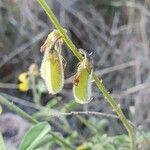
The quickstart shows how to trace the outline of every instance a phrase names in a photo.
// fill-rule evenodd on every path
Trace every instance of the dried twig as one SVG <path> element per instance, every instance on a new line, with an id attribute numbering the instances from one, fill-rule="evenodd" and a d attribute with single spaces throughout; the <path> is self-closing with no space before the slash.
<path id="1" fill-rule="evenodd" d="M 17 49 L 13 51 L 4 59 L 0 62 L 0 68 L 4 66 L 2 65 L 4 65 L 18 54 L 22 52 L 26 49 L 33 44 L 38 42 L 40 39 L 44 37 L 47 32 L 45 31 L 41 33 L 36 36 L 35 35 L 35 39 L 34 37 L 30 42 L 28 42 Z"/>
<path id="2" fill-rule="evenodd" d="M 105 117 L 109 117 L 117 119 L 119 119 L 116 115 L 108 114 L 109 113 L 104 113 L 92 111 L 72 111 L 70 112 L 62 112 L 52 113 L 49 115 L 54 116 L 58 116 L 56 117 L 63 116 L 78 115 L 92 115 Z"/>
<path id="3" fill-rule="evenodd" d="M 122 97 L 121 98 L 128 95 L 135 93 L 139 91 L 143 91 L 142 90 L 150 88 L 150 83 L 142 83 L 144 84 L 140 84 L 133 87 L 129 88 L 125 91 L 121 92 L 118 94 L 111 94 L 115 97 L 120 97 L 118 98 Z"/>
<path id="4" fill-rule="evenodd" d="M 42 107 L 43 106 L 35 105 L 34 103 L 21 99 L 10 95 L 5 93 L 0 93 L 0 95 L 1 95 L 5 97 L 13 102 L 20 104 L 24 106 L 25 106 L 36 109 L 41 109 Z"/>
<path id="5" fill-rule="evenodd" d="M 17 89 L 17 84 L 9 83 L 0 83 L 0 88 L 5 89 L 5 88 L 8 89 Z"/>

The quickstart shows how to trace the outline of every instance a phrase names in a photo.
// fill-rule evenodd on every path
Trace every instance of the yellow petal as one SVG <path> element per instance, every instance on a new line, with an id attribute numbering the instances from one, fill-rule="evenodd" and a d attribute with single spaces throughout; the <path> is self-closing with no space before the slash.
<path id="1" fill-rule="evenodd" d="M 26 72 L 24 72 L 20 74 L 18 78 L 18 79 L 20 82 L 24 82 L 28 81 L 28 73 Z"/>
<path id="2" fill-rule="evenodd" d="M 28 91 L 29 87 L 29 85 L 28 80 L 27 82 L 23 82 L 18 84 L 18 87 L 20 91 L 24 92 Z"/>
<path id="3" fill-rule="evenodd" d="M 60 53 L 55 50 L 54 50 L 50 52 L 45 51 L 44 57 L 42 63 L 40 71 L 41 71 L 41 77 L 44 79 L 49 92 L 49 93 L 54 94 L 58 93 L 61 89 L 62 90 L 64 82 L 64 73 L 63 64 L 62 60 L 63 60 L 61 55 L 60 54 Z"/>

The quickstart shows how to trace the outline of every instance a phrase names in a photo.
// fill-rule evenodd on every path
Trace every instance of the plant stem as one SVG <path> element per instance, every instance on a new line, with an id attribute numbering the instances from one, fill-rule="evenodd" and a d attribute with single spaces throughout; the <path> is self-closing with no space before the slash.
<path id="1" fill-rule="evenodd" d="M 15 105 L 11 102 L 10 103 L 7 99 L 0 95 L 0 104 L 2 104 L 6 106 L 11 110 L 15 112 L 21 116 L 22 117 L 26 119 L 30 122 L 34 124 L 40 123 L 38 121 L 28 114 Z M 72 150 L 74 150 L 74 148 L 70 145 L 62 138 L 58 136 L 58 135 L 51 131 L 49 131 L 50 135 L 53 135 L 51 136 L 60 142 L 65 146 Z"/>
<path id="2" fill-rule="evenodd" d="M 50 19 L 52 23 L 60 33 L 66 43 L 70 49 L 74 54 L 80 61 L 83 59 L 81 54 L 79 53 L 77 48 L 76 47 L 72 42 L 66 33 L 67 32 L 63 29 L 65 28 L 62 28 L 55 16 L 51 9 L 49 8 L 45 1 L 46 0 L 38 0 L 38 1 L 42 7 L 43 8 Z"/>
<path id="3" fill-rule="evenodd" d="M 33 100 L 35 104 L 41 105 L 40 100 L 41 99 L 40 94 L 37 90 L 36 87 L 35 80 L 35 76 L 31 75 L 29 79 L 30 79 L 31 88 L 32 90 Z"/>
<path id="4" fill-rule="evenodd" d="M 100 90 L 103 94 L 104 98 L 106 101 L 107 102 L 112 106 L 113 110 L 114 111 L 115 111 L 119 118 L 122 122 L 128 132 L 129 136 L 131 139 L 131 150 L 135 150 L 136 149 L 135 146 L 135 137 L 134 137 L 135 135 L 134 130 L 132 126 L 126 118 L 121 109 L 120 104 L 117 104 L 117 103 L 109 93 L 106 89 L 102 82 L 102 80 L 98 80 L 100 79 L 94 74 L 93 73 L 93 78 L 96 84 Z"/>
<path id="5" fill-rule="evenodd" d="M 13 102 L 9 102 L 7 99 L 0 95 L 0 103 L 8 107 L 10 110 L 15 112 L 21 116 L 26 119 L 30 122 L 34 124 L 38 123 L 38 121 L 36 120 L 31 116 L 15 105 L 14 106 Z"/>
<path id="6" fill-rule="evenodd" d="M 114 111 L 115 111 L 119 118 L 122 122 L 128 132 L 129 135 L 131 139 L 131 150 L 135 150 L 135 146 L 134 133 L 133 127 L 130 124 L 123 113 L 120 107 L 117 103 L 111 96 L 107 91 L 102 82 L 101 81 L 103 80 L 99 80 L 97 76 L 93 73 L 93 78 L 97 86 L 103 94 L 103 95 L 105 99 L 112 107 Z M 77 58 L 81 61 L 82 61 L 82 57 L 75 45 L 73 43 L 68 36 L 60 24 L 52 11 L 46 3 L 45 0 L 38 0 L 39 3 L 45 11 L 52 23 L 55 27 L 60 33 L 62 36 L 62 37 L 70 49 Z"/>

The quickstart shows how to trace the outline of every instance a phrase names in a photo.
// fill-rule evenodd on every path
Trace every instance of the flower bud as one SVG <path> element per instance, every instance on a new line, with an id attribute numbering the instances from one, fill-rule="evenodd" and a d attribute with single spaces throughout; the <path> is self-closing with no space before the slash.
<path id="1" fill-rule="evenodd" d="M 36 77 L 37 76 L 39 76 L 39 69 L 37 64 L 33 63 L 34 64 L 31 64 L 28 70 L 28 74 Z"/>

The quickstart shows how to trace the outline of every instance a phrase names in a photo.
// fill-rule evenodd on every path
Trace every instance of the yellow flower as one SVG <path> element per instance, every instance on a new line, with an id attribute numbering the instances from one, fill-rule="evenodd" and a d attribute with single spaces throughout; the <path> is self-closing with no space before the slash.
<path id="1" fill-rule="evenodd" d="M 79 67 L 78 67 L 76 75 L 74 76 L 73 83 L 73 91 L 74 97 L 76 102 L 83 104 L 87 103 L 91 101 L 92 82 L 92 78 L 93 68 L 92 60 L 84 53 L 84 57 L 83 61 L 79 64 Z"/>
<path id="2" fill-rule="evenodd" d="M 20 74 L 18 78 L 19 82 L 18 87 L 20 91 L 24 92 L 28 91 L 29 87 L 28 73 L 26 72 L 24 72 Z"/>

